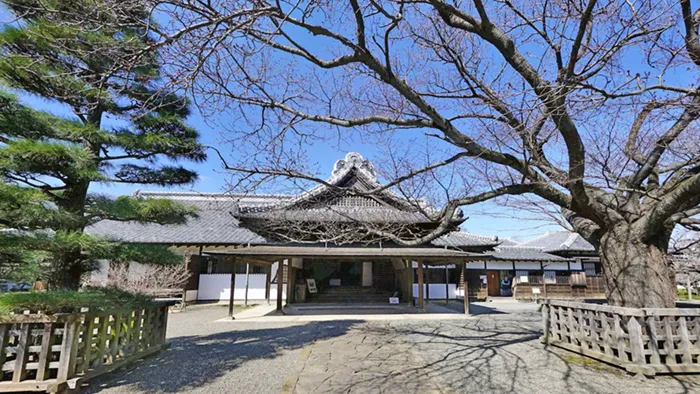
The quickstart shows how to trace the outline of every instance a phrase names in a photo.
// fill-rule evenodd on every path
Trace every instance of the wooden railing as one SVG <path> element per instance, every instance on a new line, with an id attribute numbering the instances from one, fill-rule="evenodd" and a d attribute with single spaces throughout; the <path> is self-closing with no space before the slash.
<path id="1" fill-rule="evenodd" d="M 542 342 L 560 347 L 619 366 L 632 373 L 639 373 L 650 376 L 659 373 L 681 373 L 700 372 L 700 309 L 689 309 L 671 308 L 667 309 L 647 308 L 642 309 L 617 307 L 559 300 L 544 299 L 539 301 L 542 306 L 543 335 Z"/>
<path id="2" fill-rule="evenodd" d="M 150 308 L 109 312 L 46 315 L 34 314 L 5 315 L 0 317 L 0 392 L 34 391 L 59 392 L 79 386 L 81 382 L 110 371 L 127 363 L 158 351 L 164 346 L 169 304 L 164 303 Z"/>

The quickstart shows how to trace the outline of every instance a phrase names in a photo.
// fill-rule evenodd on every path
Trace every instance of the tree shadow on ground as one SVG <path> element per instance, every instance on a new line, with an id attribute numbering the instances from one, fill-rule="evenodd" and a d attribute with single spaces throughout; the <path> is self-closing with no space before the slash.
<path id="1" fill-rule="evenodd" d="M 186 392 L 195 387 L 204 386 L 249 361 L 263 359 L 273 359 L 285 351 L 302 348 L 316 341 L 344 335 L 358 321 L 346 320 L 313 323 L 273 328 L 256 329 L 255 325 L 247 329 L 221 332 L 209 335 L 176 337 L 170 340 L 170 348 L 157 355 L 138 362 L 126 371 L 116 371 L 92 382 L 84 392 L 95 393 L 108 388 L 133 384 L 138 392 Z"/>
<path id="2" fill-rule="evenodd" d="M 538 340 L 541 335 L 539 312 L 533 311 L 478 316 L 474 319 L 458 321 L 427 322 L 423 324 L 392 322 L 369 325 L 362 328 L 363 335 L 381 337 L 384 343 L 400 343 L 412 357 L 405 362 L 405 369 L 386 371 L 370 363 L 357 363 L 361 367 L 348 372 L 361 378 L 348 383 L 338 380 L 333 382 L 332 392 L 354 392 L 352 387 L 390 387 L 400 382 L 403 392 L 423 392 L 426 385 L 433 383 L 450 392 L 479 393 L 517 393 L 522 394 L 535 392 L 550 393 L 691 393 L 700 392 L 700 377 L 676 377 L 660 376 L 654 379 L 645 380 L 630 376 L 622 370 L 558 348 L 547 347 Z"/>

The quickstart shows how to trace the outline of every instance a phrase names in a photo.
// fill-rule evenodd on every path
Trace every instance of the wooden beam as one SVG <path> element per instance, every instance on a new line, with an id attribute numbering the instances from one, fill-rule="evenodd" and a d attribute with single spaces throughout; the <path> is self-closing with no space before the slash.
<path id="1" fill-rule="evenodd" d="M 464 312 L 465 316 L 470 314 L 469 307 L 469 293 L 468 278 L 467 273 L 466 262 L 462 262 L 462 271 L 464 279 L 464 296 L 463 298 Z"/>
<path id="2" fill-rule="evenodd" d="M 244 305 L 247 306 L 248 306 L 248 302 L 249 282 L 249 272 L 250 264 L 248 263 L 246 263 L 246 277 L 245 288 Z"/>
<path id="3" fill-rule="evenodd" d="M 270 305 L 271 280 L 271 268 L 266 270 L 266 279 L 265 298 L 266 300 L 268 305 Z"/>
<path id="4" fill-rule="evenodd" d="M 277 297 L 276 310 L 281 313 L 283 309 L 282 302 L 283 282 L 284 264 L 284 260 L 280 260 L 278 263 L 278 267 L 276 276 L 277 278 Z"/>
<path id="5" fill-rule="evenodd" d="M 418 306 L 421 311 L 425 310 L 424 309 L 424 290 L 423 286 L 424 282 L 423 271 L 423 262 L 421 261 L 422 262 L 418 262 L 418 274 L 417 272 L 418 278 L 418 292 L 419 304 Z"/>
<path id="6" fill-rule="evenodd" d="M 430 280 L 430 276 L 429 272 L 430 268 L 428 265 L 427 267 L 423 267 L 426 268 L 428 270 L 425 279 L 425 288 L 426 298 L 425 302 L 429 302 L 430 296 L 430 290 L 429 292 L 430 287 L 430 283 L 429 278 Z"/>
<path id="7" fill-rule="evenodd" d="M 288 306 L 291 304 L 296 302 L 295 297 L 296 275 L 296 269 L 291 263 L 291 259 L 289 259 L 288 268 L 287 286 L 287 290 L 286 305 Z"/>
<path id="8" fill-rule="evenodd" d="M 231 274 L 230 288 L 229 307 L 229 316 L 231 319 L 235 319 L 234 315 L 233 317 L 234 311 L 234 300 L 236 272 L 236 259 L 234 256 L 231 263 L 233 267 Z"/>
<path id="9" fill-rule="evenodd" d="M 447 306 L 449 303 L 449 270 L 447 264 L 445 267 L 445 277 L 446 275 L 445 282 L 445 293 L 446 291 L 445 300 Z"/>

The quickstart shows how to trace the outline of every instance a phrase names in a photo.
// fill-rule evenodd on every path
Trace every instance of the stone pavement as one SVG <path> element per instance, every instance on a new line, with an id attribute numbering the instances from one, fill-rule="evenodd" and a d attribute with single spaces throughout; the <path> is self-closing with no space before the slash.
<path id="1" fill-rule="evenodd" d="M 475 304 L 472 311 L 482 313 L 468 318 L 429 320 L 422 319 L 364 320 L 361 315 L 346 315 L 343 320 L 289 321 L 265 321 L 260 318 L 223 322 L 228 308 L 221 307 L 193 308 L 171 316 L 168 337 L 172 345 L 168 351 L 140 362 L 126 370 L 107 375 L 90 384 L 87 392 L 104 394 L 187 393 L 246 393 L 255 394 L 298 393 L 458 393 L 481 394 L 519 393 L 630 394 L 683 394 L 700 393 L 700 375 L 639 379 L 614 368 L 562 350 L 547 349 L 538 341 L 540 318 L 536 305 L 516 302 L 494 303 Z"/>
<path id="2" fill-rule="evenodd" d="M 540 316 L 535 305 L 515 302 L 505 303 L 476 304 L 474 309 L 482 313 L 467 319 L 430 321 L 403 320 L 372 321 L 355 324 L 342 336 L 317 341 L 303 351 L 295 367 L 288 376 L 283 387 L 283 393 L 467 393 L 471 394 L 520 393 L 580 393 L 613 394 L 700 393 L 700 376 L 667 377 L 661 376 L 651 379 L 639 379 L 610 366 L 555 348 L 546 348 L 539 342 L 540 330 Z"/>
<path id="3" fill-rule="evenodd" d="M 286 378 L 282 393 L 346 393 L 350 394 L 369 393 L 441 393 L 436 381 L 424 379 L 410 369 L 418 363 L 408 345 L 399 339 L 372 335 L 367 335 L 366 331 L 369 327 L 361 324 L 340 337 L 323 340 L 304 350 L 296 367 Z"/>

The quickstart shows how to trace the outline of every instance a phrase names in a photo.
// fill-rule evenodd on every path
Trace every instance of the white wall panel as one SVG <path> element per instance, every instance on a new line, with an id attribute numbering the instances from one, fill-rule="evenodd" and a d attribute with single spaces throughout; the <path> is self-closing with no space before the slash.
<path id="1" fill-rule="evenodd" d="M 430 286 L 429 299 L 445 299 L 445 284 L 432 284 L 431 282 Z M 453 299 L 457 297 L 457 285 L 452 283 L 451 282 L 448 286 L 449 299 Z M 418 298 L 418 284 L 414 282 L 413 287 L 413 294 L 414 298 Z M 424 284 L 424 296 L 428 299 L 426 284 Z"/>
<path id="2" fill-rule="evenodd" d="M 512 270 L 513 268 L 513 263 L 509 261 L 488 261 L 487 264 L 487 269 L 490 270 Z"/>
<path id="3" fill-rule="evenodd" d="M 198 301 L 210 300 L 228 301 L 230 294 L 230 274 L 201 274 L 199 278 Z M 265 300 L 266 274 L 250 274 L 250 278 L 248 296 L 248 300 Z M 236 279 L 234 297 L 235 301 L 241 301 L 245 299 L 245 294 L 246 274 L 236 274 Z M 276 299 L 277 284 L 271 284 L 270 299 L 272 300 Z M 286 283 L 283 290 L 283 298 L 286 299 Z"/>
<path id="4" fill-rule="evenodd" d="M 569 270 L 568 263 L 564 262 L 558 262 L 556 263 L 545 263 L 544 265 L 544 269 L 545 271 L 549 270 L 553 271 L 562 270 Z"/>
<path id="5" fill-rule="evenodd" d="M 541 266 L 540 262 L 516 262 L 515 264 L 516 270 L 540 270 Z"/>

